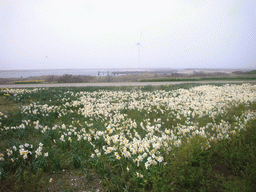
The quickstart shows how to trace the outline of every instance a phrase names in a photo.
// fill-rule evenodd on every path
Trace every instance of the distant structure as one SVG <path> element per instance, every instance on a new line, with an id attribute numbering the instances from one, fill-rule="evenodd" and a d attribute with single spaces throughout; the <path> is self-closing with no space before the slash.
<path id="1" fill-rule="evenodd" d="M 136 42 L 138 43 L 134 46 L 138 46 L 138 52 L 139 66 L 138 66 L 140 69 L 140 51 L 141 43 L 140 43 L 142 35 L 142 29 L 141 32 L 139 42 Z"/>
<path id="2" fill-rule="evenodd" d="M 108 77 L 110 73 L 108 72 L 110 71 L 98 71 L 98 76 L 100 76 L 100 74 L 103 74 L 103 77 L 105 73 L 106 73 Z"/>
<path id="3" fill-rule="evenodd" d="M 136 74 L 154 74 L 161 75 L 166 74 L 171 75 L 169 74 L 177 73 L 177 70 L 168 70 L 164 69 L 166 70 L 138 70 L 132 71 L 128 70 L 124 71 L 114 71 L 110 73 L 115 76 L 116 75 L 121 75 Z"/>

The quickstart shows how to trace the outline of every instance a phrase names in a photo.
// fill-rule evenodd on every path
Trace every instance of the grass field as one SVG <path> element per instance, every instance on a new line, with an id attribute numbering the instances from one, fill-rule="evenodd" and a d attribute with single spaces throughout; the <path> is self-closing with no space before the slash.
<path id="1" fill-rule="evenodd" d="M 182 84 L 169 86 L 118 87 L 52 88 L 22 89 L 1 89 L 0 97 L 0 191 L 148 191 L 253 191 L 256 187 L 256 96 L 256 84 L 215 84 L 208 85 Z"/>
<path id="2" fill-rule="evenodd" d="M 229 81 L 248 80 L 256 80 L 256 77 L 246 77 L 240 76 L 242 77 L 201 77 L 187 78 L 182 77 L 180 78 L 158 78 L 148 79 L 144 79 L 138 80 L 141 82 L 161 82 L 178 81 L 224 81 L 228 80 Z"/>
<path id="3" fill-rule="evenodd" d="M 55 75 L 49 75 L 36 77 L 36 76 L 21 78 L 0 78 L 0 85 L 3 84 L 38 84 L 42 83 L 44 84 L 67 83 L 91 83 L 114 82 L 164 82 L 168 81 L 175 82 L 180 81 L 178 82 L 191 81 L 227 81 L 249 81 L 256 80 L 256 69 L 251 71 L 244 72 L 240 71 L 233 71 L 232 73 L 214 72 L 209 72 L 205 71 L 189 73 L 188 74 L 184 73 L 163 74 L 163 73 L 159 74 L 155 73 L 142 73 L 122 75 L 113 76 L 115 75 L 103 76 L 92 76 L 74 75 L 66 74 L 61 76 Z"/>

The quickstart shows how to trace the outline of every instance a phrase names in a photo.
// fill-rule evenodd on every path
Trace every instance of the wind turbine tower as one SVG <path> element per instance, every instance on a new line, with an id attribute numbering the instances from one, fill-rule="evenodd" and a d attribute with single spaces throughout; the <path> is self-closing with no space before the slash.
<path id="1" fill-rule="evenodd" d="M 141 30 L 140 38 L 136 45 L 137 47 L 138 45 L 138 53 L 139 65 L 139 69 L 140 67 L 140 53 L 141 43 L 140 43 L 142 35 L 142 31 Z"/>

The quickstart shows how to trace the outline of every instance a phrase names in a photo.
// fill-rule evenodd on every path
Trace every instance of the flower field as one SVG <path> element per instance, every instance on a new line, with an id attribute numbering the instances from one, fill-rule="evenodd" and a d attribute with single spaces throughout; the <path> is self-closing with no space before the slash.
<path id="1" fill-rule="evenodd" d="M 227 85 L 175 86 L 143 87 L 112 89 L 114 88 L 52 88 L 22 89 L 2 89 L 0 95 L 8 101 L 16 103 L 20 107 L 18 113 L 6 113 L 0 112 L 0 180 L 6 183 L 17 177 L 22 189 L 29 189 L 23 183 L 32 178 L 26 173 L 31 173 L 38 182 L 30 186 L 32 190 L 37 190 L 41 187 L 58 188 L 58 174 L 68 171 L 80 170 L 79 174 L 87 181 L 96 176 L 101 179 L 101 184 L 96 187 L 109 191 L 127 191 L 160 190 L 167 191 L 181 189 L 203 189 L 207 191 L 218 189 L 228 189 L 228 185 L 224 186 L 222 180 L 218 181 L 216 174 L 208 177 L 204 176 L 212 172 L 206 170 L 202 162 L 203 154 L 212 154 L 218 150 L 219 143 L 231 143 L 234 139 L 239 137 L 251 122 L 255 122 L 256 116 L 255 104 L 256 98 L 256 85 L 251 84 Z M 188 169 L 193 169 L 194 179 L 188 179 Z M 76 184 L 68 187 L 75 191 L 83 189 Z M 7 183 L 2 190 L 6 190 L 9 187 Z M 197 182 L 204 177 L 208 179 Z M 230 170 L 226 166 L 226 173 Z"/>
<path id="2" fill-rule="evenodd" d="M 26 80 L 24 81 L 14 81 L 14 84 L 33 84 L 42 83 L 45 81 L 41 80 Z"/>

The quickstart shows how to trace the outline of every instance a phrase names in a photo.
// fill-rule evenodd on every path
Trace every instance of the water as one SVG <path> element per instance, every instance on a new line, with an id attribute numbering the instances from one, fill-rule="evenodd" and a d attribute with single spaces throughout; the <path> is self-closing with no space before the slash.
<path id="1" fill-rule="evenodd" d="M 100 71 L 100 76 L 104 76 L 107 75 L 107 70 L 98 70 L 80 69 L 51 69 L 47 70 L 0 70 L 0 78 L 17 78 L 24 77 L 22 78 L 33 77 L 51 75 L 57 75 L 61 76 L 66 74 L 73 75 L 81 75 L 98 76 L 98 71 Z M 109 72 L 111 72 L 110 70 Z"/>

